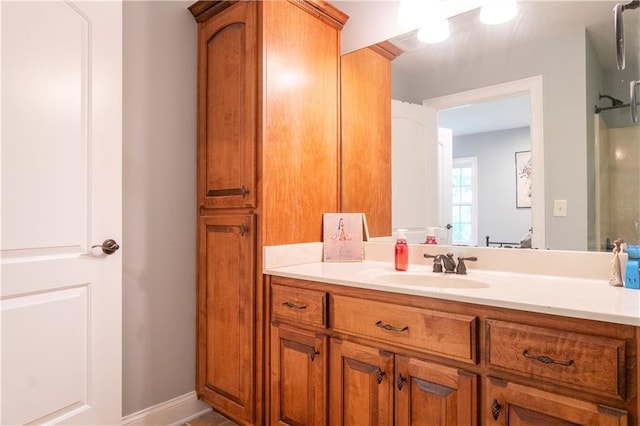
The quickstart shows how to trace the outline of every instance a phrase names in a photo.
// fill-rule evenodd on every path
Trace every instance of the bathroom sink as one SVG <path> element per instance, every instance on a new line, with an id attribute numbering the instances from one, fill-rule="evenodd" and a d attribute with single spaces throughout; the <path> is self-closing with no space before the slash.
<path id="1" fill-rule="evenodd" d="M 438 288 L 487 288 L 488 284 L 465 276 L 453 275 L 435 274 L 430 272 L 426 273 L 396 272 L 398 273 L 391 273 L 381 274 L 374 277 L 373 281 L 389 284 L 409 285 L 424 286 Z"/>

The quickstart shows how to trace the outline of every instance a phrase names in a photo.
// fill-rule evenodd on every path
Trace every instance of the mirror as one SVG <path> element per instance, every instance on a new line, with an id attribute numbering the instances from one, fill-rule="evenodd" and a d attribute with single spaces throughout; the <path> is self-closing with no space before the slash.
<path id="1" fill-rule="evenodd" d="M 540 133 L 541 147 L 532 147 L 532 156 L 540 155 L 544 172 L 539 177 L 541 200 L 532 199 L 541 213 L 538 219 L 544 226 L 544 248 L 574 250 L 605 250 L 607 239 L 624 238 L 629 244 L 640 244 L 639 159 L 640 132 L 630 119 L 630 81 L 640 80 L 637 55 L 640 9 L 624 11 L 626 66 L 624 70 L 617 70 L 613 12 L 615 1 L 521 1 L 517 18 L 505 24 L 490 26 L 480 23 L 477 8 L 450 17 L 451 37 L 443 42 L 414 49 L 409 48 L 392 63 L 392 98 L 416 104 L 532 78 L 541 78 Z M 343 53 L 388 39 L 397 42 L 402 38 L 409 47 L 412 34 L 396 22 L 398 2 L 334 1 L 335 5 L 351 17 L 343 31 Z"/>

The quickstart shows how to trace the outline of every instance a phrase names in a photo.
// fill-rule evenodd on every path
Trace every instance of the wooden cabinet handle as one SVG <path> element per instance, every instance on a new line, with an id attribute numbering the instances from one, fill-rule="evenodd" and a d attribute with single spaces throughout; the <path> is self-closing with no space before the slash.
<path id="1" fill-rule="evenodd" d="M 306 309 L 306 305 L 300 305 L 290 302 L 286 301 L 288 302 L 283 302 L 282 305 L 286 307 L 291 309 L 304 310 Z"/>
<path id="2" fill-rule="evenodd" d="M 383 379 L 386 374 L 381 368 L 378 368 L 378 370 L 376 376 L 376 377 L 378 384 L 381 384 Z"/>
<path id="3" fill-rule="evenodd" d="M 497 420 L 500 414 L 502 407 L 502 405 L 498 403 L 497 399 L 493 399 L 492 403 L 491 404 L 491 412 L 494 419 L 495 420 Z"/>
<path id="4" fill-rule="evenodd" d="M 543 355 L 534 355 L 530 354 L 526 348 L 522 354 L 524 357 L 536 360 L 545 364 L 556 364 L 564 366 L 570 366 L 574 364 L 574 360 L 562 361 L 557 361 L 550 357 Z"/>
<path id="5" fill-rule="evenodd" d="M 250 192 L 243 184 L 240 188 L 226 189 L 214 190 L 210 190 L 206 193 L 208 197 L 217 197 L 240 196 L 245 197 Z"/>
<path id="6" fill-rule="evenodd" d="M 409 327 L 408 326 L 400 327 L 396 327 L 389 324 L 383 324 L 382 321 L 379 321 L 375 323 L 376 327 L 382 328 L 383 329 L 387 331 L 395 331 L 402 332 L 407 331 Z"/>

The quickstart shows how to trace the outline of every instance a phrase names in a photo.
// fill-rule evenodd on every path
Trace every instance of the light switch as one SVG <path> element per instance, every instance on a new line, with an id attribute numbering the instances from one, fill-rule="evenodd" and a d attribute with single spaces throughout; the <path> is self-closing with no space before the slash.
<path id="1" fill-rule="evenodd" d="M 553 216 L 558 217 L 566 217 L 567 215 L 567 200 L 554 200 L 554 203 Z"/>

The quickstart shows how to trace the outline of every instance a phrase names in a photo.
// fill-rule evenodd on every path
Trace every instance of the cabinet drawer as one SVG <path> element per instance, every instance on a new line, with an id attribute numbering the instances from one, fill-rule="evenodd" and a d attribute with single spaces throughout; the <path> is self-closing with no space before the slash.
<path id="1" fill-rule="evenodd" d="M 342 296 L 332 295 L 330 312 L 332 328 L 337 331 L 403 346 L 419 351 L 455 359 L 475 364 L 477 358 L 477 317 L 423 309 L 382 302 L 377 302 Z"/>
<path id="2" fill-rule="evenodd" d="M 588 335 L 489 319 L 486 323 L 486 354 L 488 366 L 509 370 L 533 378 L 556 382 L 602 395 L 613 396 L 624 399 L 625 395 L 625 342 L 617 339 Z"/>
<path id="3" fill-rule="evenodd" d="M 302 323 L 315 326 L 326 327 L 326 292 L 298 288 L 274 284 L 271 285 L 271 302 L 272 316 L 276 318 L 292 320 L 297 323 Z"/>

